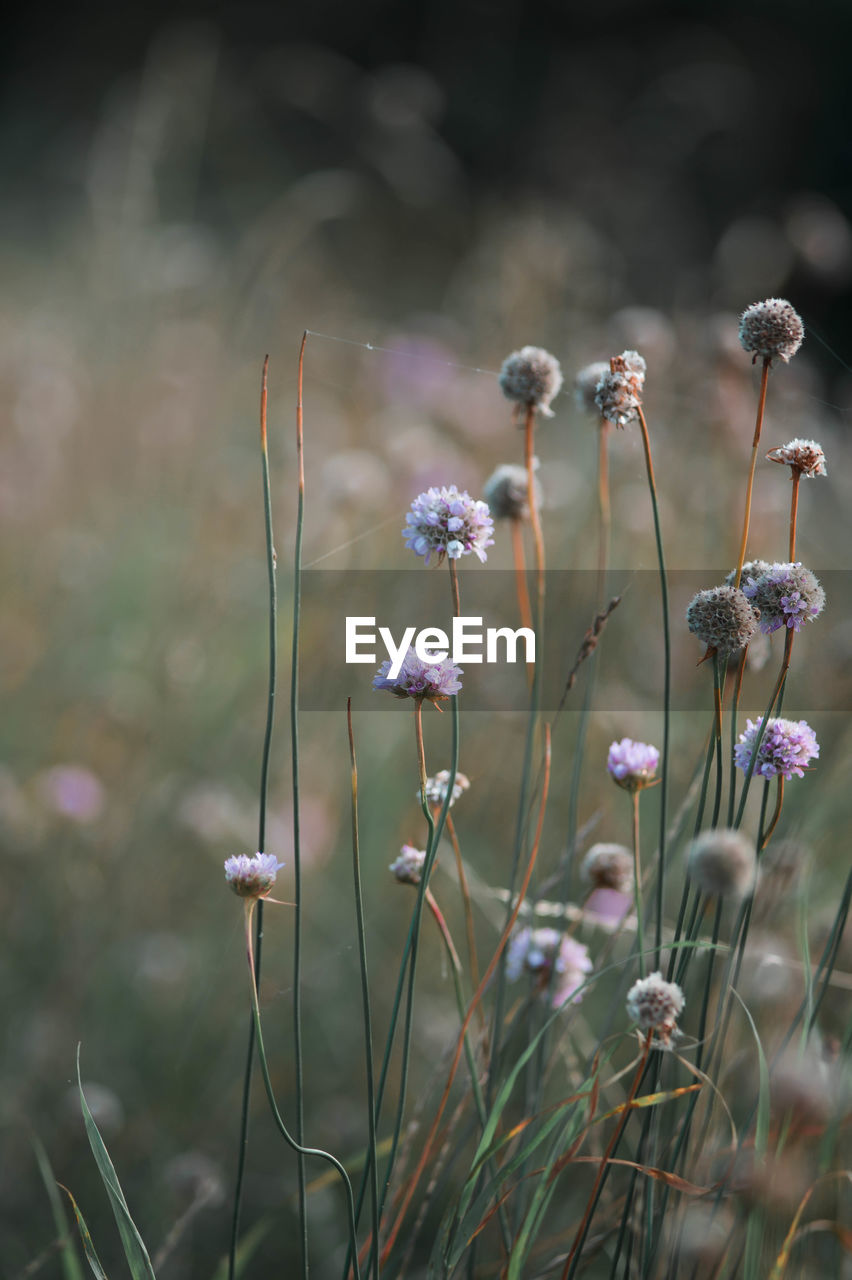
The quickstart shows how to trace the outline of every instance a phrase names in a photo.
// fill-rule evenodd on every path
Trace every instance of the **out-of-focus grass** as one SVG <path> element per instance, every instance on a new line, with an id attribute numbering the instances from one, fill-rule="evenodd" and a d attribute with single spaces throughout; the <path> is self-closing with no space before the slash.
<path id="1" fill-rule="evenodd" d="M 672 569 L 732 564 L 753 411 L 754 374 L 735 342 L 734 308 L 755 300 L 727 280 L 671 317 L 625 307 L 623 252 L 574 205 L 500 204 L 457 186 L 464 210 L 418 209 L 357 156 L 322 173 L 287 155 L 271 170 L 272 140 L 241 156 L 242 131 L 211 104 L 199 121 L 185 113 L 208 63 L 198 56 L 154 56 L 138 97 L 119 90 L 90 139 L 54 242 L 5 253 L 10 289 L 0 317 L 2 414 L 9 424 L 0 448 L 2 716 L 0 780 L 3 1040 L 0 1262 L 12 1276 L 50 1243 L 52 1225 L 27 1134 L 32 1124 L 84 1210 L 108 1270 L 117 1254 L 71 1086 L 75 1047 L 82 1040 L 83 1081 L 104 1086 L 98 1117 L 152 1255 L 191 1197 L 198 1168 L 211 1169 L 230 1188 L 248 1007 L 240 913 L 224 885 L 220 863 L 230 852 L 254 850 L 265 679 L 265 589 L 256 412 L 262 356 L 270 351 L 270 448 L 283 617 L 295 498 L 292 419 L 297 342 L 304 327 L 403 353 L 396 355 L 311 337 L 306 361 L 307 563 L 358 537 L 324 562 L 331 567 L 410 568 L 399 532 L 410 497 L 432 481 L 478 490 L 495 463 L 519 460 L 520 439 L 491 374 L 509 349 L 533 340 L 554 349 L 568 375 L 588 361 L 636 345 L 650 361 L 646 398 Z M 307 1140 L 346 1157 L 365 1142 L 348 829 L 346 710 L 304 716 Z M 399 893 L 385 870 L 418 820 L 413 729 L 403 708 L 390 706 L 356 723 L 366 904 L 377 1029 L 382 1032 L 403 930 Z M 829 479 L 802 486 L 800 557 L 816 569 L 848 569 L 851 454 L 833 407 L 843 385 L 812 344 L 773 380 L 766 448 L 799 434 L 820 439 L 829 458 Z M 632 626 L 629 594 L 600 646 L 600 672 L 626 709 L 593 716 L 579 817 L 603 840 L 628 834 L 602 769 L 609 740 L 627 734 L 658 741 L 660 714 L 642 690 L 641 669 L 660 661 L 658 634 Z M 507 876 L 523 718 L 464 716 L 461 766 L 474 782 L 455 819 L 466 858 L 490 886 Z M 850 825 L 848 708 L 815 718 L 822 754 L 815 775 L 788 789 L 781 830 L 812 848 L 812 948 L 842 878 Z M 549 564 L 557 569 L 594 566 L 594 431 L 565 393 L 538 435 Z M 282 1220 L 260 1248 L 267 1265 L 286 1266 L 293 1234 L 293 1170 L 266 1118 L 258 1090 L 246 1189 L 246 1226 L 275 1209 Z M 652 569 L 654 547 L 638 437 L 629 431 L 612 438 L 613 565 Z M 290 938 L 287 907 L 267 911 L 263 996 L 267 1042 L 285 1114 L 290 1087 Z M 455 1031 L 454 1002 L 438 939 L 425 930 L 413 1098 Z M 564 848 L 575 714 L 568 711 L 554 737 L 554 782 L 542 849 L 542 877 L 556 868 Z M 766 464 L 759 469 L 750 547 L 758 555 L 784 556 L 787 474 Z M 210 1276 L 227 1242 L 224 1212 L 198 1217 L 163 1274 Z M 288 746 L 281 730 L 274 751 L 268 848 L 289 863 Z M 809 650 L 832 671 L 848 663 L 852 632 L 830 603 Z M 684 788 L 707 716 L 675 715 L 674 809 Z M 428 715 L 426 751 L 432 769 L 445 766 L 450 724 Z M 548 619 L 550 634 L 571 633 L 565 666 L 590 619 Z M 205 210 L 193 199 L 191 160 L 221 204 Z M 440 872 L 435 891 L 459 931 L 452 881 Z M 834 992 L 825 1018 L 842 1036 L 848 1002 Z M 795 911 L 767 922 L 795 947 Z M 510 567 L 508 538 L 499 536 L 490 563 Z M 326 1191 L 311 1209 L 319 1223 L 336 1207 Z M 674 617 L 675 648 L 692 653 L 693 641 Z M 246 113 L 256 121 L 260 100 L 242 85 Z M 800 715 L 793 670 L 784 710 Z M 306 618 L 305 646 L 329 645 Z M 496 935 L 482 912 L 483 944 Z M 654 830 L 653 793 L 643 823 Z M 240 97 L 226 76 L 228 105 Z"/>

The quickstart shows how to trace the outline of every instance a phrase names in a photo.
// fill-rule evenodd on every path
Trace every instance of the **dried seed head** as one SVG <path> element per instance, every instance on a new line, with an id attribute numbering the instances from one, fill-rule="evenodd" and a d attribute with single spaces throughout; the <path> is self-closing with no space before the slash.
<path id="1" fill-rule="evenodd" d="M 801 318 L 789 302 L 782 299 L 771 298 L 748 307 L 741 316 L 738 336 L 745 351 L 753 353 L 754 361 L 759 357 L 770 361 L 776 357 L 786 362 L 797 352 L 804 338 L 804 327 Z"/>
<path id="2" fill-rule="evenodd" d="M 742 591 L 760 612 L 760 629 L 768 635 L 783 626 L 798 632 L 806 621 L 814 620 L 823 610 L 826 598 L 824 590 L 814 574 L 797 562 L 771 564 L 758 576 L 743 577 Z"/>
<path id="3" fill-rule="evenodd" d="M 758 577 L 771 567 L 771 563 L 765 560 L 757 559 L 744 562 L 741 574 L 741 583 L 748 581 L 748 577 Z M 735 585 L 737 573 L 735 568 L 727 576 L 725 580 L 725 584 L 732 587 Z"/>
<path id="4" fill-rule="evenodd" d="M 552 417 L 551 403 L 562 387 L 563 379 L 558 360 L 546 350 L 532 346 L 527 346 L 513 352 L 504 360 L 499 377 L 499 383 L 504 395 L 508 399 L 536 409 L 544 416 Z"/>
<path id="5" fill-rule="evenodd" d="M 641 405 L 646 371 L 646 362 L 636 351 L 628 350 L 610 360 L 609 369 L 604 371 L 597 386 L 595 400 L 602 417 L 620 427 L 635 419 Z"/>
<path id="6" fill-rule="evenodd" d="M 677 984 L 666 982 L 663 978 L 661 972 L 657 971 L 638 981 L 632 986 L 627 995 L 627 1010 L 629 1015 L 639 1026 L 642 1031 L 657 1030 L 663 1043 L 667 1045 L 676 1029 L 676 1023 L 685 1003 L 683 993 Z"/>
<path id="7" fill-rule="evenodd" d="M 724 656 L 737 652 L 747 644 L 756 631 L 759 615 L 742 591 L 729 585 L 697 592 L 686 610 L 686 619 L 689 630 L 708 646 Z"/>
<path id="8" fill-rule="evenodd" d="M 579 408 L 591 414 L 599 415 L 599 410 L 596 399 L 597 388 L 604 375 L 610 373 L 610 364 L 606 361 L 600 361 L 589 364 L 579 371 L 575 378 L 575 399 Z"/>
<path id="9" fill-rule="evenodd" d="M 419 850 L 410 845 L 406 844 L 402 846 L 400 854 L 389 867 L 398 882 L 411 885 L 419 886 L 426 857 L 425 851 Z"/>
<path id="10" fill-rule="evenodd" d="M 790 441 L 787 445 L 770 450 L 766 455 L 767 459 L 785 465 L 790 465 L 792 469 L 809 478 L 826 475 L 825 456 L 821 447 L 816 441 L 797 438 Z"/>
<path id="11" fill-rule="evenodd" d="M 756 851 L 753 842 L 739 831 L 730 829 L 715 829 L 703 832 L 692 842 L 688 854 L 688 873 L 704 894 L 721 897 L 746 895 L 753 888 L 756 874 Z"/>
<path id="12" fill-rule="evenodd" d="M 509 464 L 504 464 L 497 467 L 483 487 L 483 496 L 493 516 L 498 519 L 525 520 L 529 518 L 528 490 L 528 474 L 525 467 Z M 538 479 L 534 478 L 535 494 L 537 505 L 541 505 L 542 494 Z M 539 460 L 535 459 L 534 464 L 537 469 Z"/>
<path id="13" fill-rule="evenodd" d="M 441 770 L 433 777 L 427 778 L 426 789 L 426 800 L 431 805 L 443 805 L 447 792 L 450 775 L 450 770 Z M 456 771 L 450 804 L 451 809 L 461 795 L 469 789 L 471 783 L 465 774 Z M 419 789 L 416 794 L 419 800 L 420 796 Z"/>
<path id="14" fill-rule="evenodd" d="M 626 847 L 618 844 L 596 843 L 588 850 L 581 865 L 581 875 L 586 882 L 596 888 L 604 888 L 614 890 L 624 894 L 632 894 L 634 883 L 634 867 L 632 855 Z"/>

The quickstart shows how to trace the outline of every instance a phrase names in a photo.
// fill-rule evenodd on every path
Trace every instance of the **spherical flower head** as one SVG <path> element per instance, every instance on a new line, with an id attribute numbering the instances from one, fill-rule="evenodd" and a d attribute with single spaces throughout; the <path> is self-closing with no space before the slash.
<path id="1" fill-rule="evenodd" d="M 614 890 L 623 894 L 632 894 L 634 886 L 634 860 L 630 852 L 625 846 L 609 843 L 595 843 L 587 852 L 581 865 L 581 875 L 585 882 L 594 887 Z"/>
<path id="2" fill-rule="evenodd" d="M 416 886 L 420 884 L 426 856 L 425 852 L 405 843 L 402 847 L 399 855 L 389 868 L 399 883 Z"/>
<path id="3" fill-rule="evenodd" d="M 512 352 L 503 362 L 499 377 L 500 388 L 506 398 L 528 407 L 532 407 L 547 417 L 553 416 L 550 404 L 562 387 L 563 379 L 558 360 L 544 349 L 526 345 L 522 349 Z"/>
<path id="4" fill-rule="evenodd" d="M 627 1012 L 643 1032 L 655 1030 L 664 1044 L 668 1045 L 673 1034 L 677 1030 L 676 1023 L 685 1003 L 683 992 L 678 985 L 664 980 L 660 971 L 656 971 L 633 985 L 627 995 Z"/>
<path id="5" fill-rule="evenodd" d="M 466 491 L 460 492 L 456 485 L 440 487 L 433 487 L 417 496 L 406 518 L 408 523 L 403 532 L 407 547 L 424 558 L 427 565 L 432 554 L 437 553 L 439 565 L 447 557 L 457 559 L 472 553 L 483 563 L 487 558 L 486 548 L 493 545 L 493 524 L 487 503 L 472 499 Z"/>
<path id="6" fill-rule="evenodd" d="M 225 877 L 232 890 L 241 897 L 255 899 L 265 898 L 271 891 L 276 881 L 277 872 L 284 866 L 274 855 L 259 852 L 251 856 L 242 854 L 229 857 L 224 863 Z"/>
<path id="7" fill-rule="evenodd" d="M 413 647 L 409 647 L 397 677 L 390 677 L 391 661 L 385 660 L 373 680 L 373 689 L 390 692 L 401 698 L 409 697 L 435 703 L 458 693 L 462 686 L 458 677 L 464 673 L 462 669 L 454 665 L 449 658 L 437 663 L 426 663 L 418 657 Z"/>
<path id="8" fill-rule="evenodd" d="M 784 446 L 772 449 L 766 455 L 767 459 L 790 467 L 801 475 L 810 478 L 827 475 L 824 452 L 816 441 L 796 438 Z"/>
<path id="9" fill-rule="evenodd" d="M 760 357 L 766 360 L 778 358 L 787 363 L 801 346 L 804 336 L 804 326 L 801 318 L 789 302 L 783 299 L 771 298 L 748 307 L 741 316 L 739 328 L 739 340 L 745 350 L 753 354 L 753 361 Z"/>
<path id="10" fill-rule="evenodd" d="M 597 361 L 586 366 L 579 371 L 575 378 L 575 401 L 580 409 L 590 414 L 600 415 L 596 399 L 598 386 L 604 376 L 610 372 L 610 363 L 606 361 Z"/>
<path id="11" fill-rule="evenodd" d="M 731 829 L 714 829 L 705 831 L 695 838 L 689 848 L 687 860 L 688 874 L 704 894 L 722 897 L 734 896 L 741 897 L 750 892 L 754 886 L 757 866 L 755 844 L 740 831 Z"/>
<path id="12" fill-rule="evenodd" d="M 767 723 L 766 730 L 760 742 L 754 774 L 770 779 L 780 774 L 788 781 L 794 776 L 802 777 L 811 759 L 818 757 L 820 748 L 813 731 L 804 719 L 797 722 L 780 718 L 772 718 Z M 747 773 L 749 768 L 762 721 L 760 716 L 756 721 L 748 720 L 746 729 L 734 750 L 735 765 Z"/>
<path id="13" fill-rule="evenodd" d="M 628 350 L 611 359 L 608 368 L 604 370 L 596 389 L 595 402 L 603 419 L 621 428 L 637 418 L 642 399 L 646 369 L 646 362 L 636 351 Z"/>
<path id="14" fill-rule="evenodd" d="M 426 798 L 428 803 L 433 806 L 442 806 L 446 798 L 450 774 L 450 770 L 441 770 L 433 777 L 427 778 L 426 789 Z M 456 771 L 449 808 L 452 808 L 456 802 L 470 787 L 470 782 L 466 775 Z M 418 790 L 417 797 L 421 795 Z"/>
<path id="15" fill-rule="evenodd" d="M 583 997 L 575 994 L 593 967 L 586 946 L 552 928 L 531 929 L 526 926 L 513 935 L 507 951 L 506 972 L 508 978 L 515 982 L 524 972 L 537 978 L 540 991 L 547 992 L 554 1009 L 572 998 L 576 1004 Z"/>
<path id="16" fill-rule="evenodd" d="M 736 652 L 748 644 L 757 629 L 759 614 L 741 589 L 728 584 L 714 588 L 700 591 L 693 597 L 686 611 L 686 619 L 689 630 L 710 648 L 724 657 Z"/>
<path id="17" fill-rule="evenodd" d="M 740 577 L 741 582 L 747 582 L 749 577 L 757 577 L 772 567 L 772 562 L 759 559 L 744 562 Z M 724 583 L 729 586 L 734 586 L 738 572 L 734 569 L 727 576 Z"/>
<path id="18" fill-rule="evenodd" d="M 529 516 L 528 487 L 528 474 L 525 467 L 509 464 L 504 464 L 497 467 L 483 487 L 483 495 L 492 515 L 497 519 L 527 520 Z M 538 480 L 534 477 L 534 484 L 536 503 L 540 507 L 542 496 Z M 534 459 L 534 466 L 538 467 L 538 460 Z"/>
<path id="19" fill-rule="evenodd" d="M 743 579 L 743 592 L 760 612 L 760 629 L 767 635 L 782 627 L 798 632 L 805 622 L 813 620 L 821 613 L 825 603 L 825 592 L 815 575 L 799 563 L 776 563 L 767 567 L 762 574 Z"/>
<path id="20" fill-rule="evenodd" d="M 607 764 L 608 771 L 618 785 L 630 791 L 640 790 L 651 783 L 659 762 L 659 751 L 652 745 L 625 738 L 618 742 L 613 742 L 609 749 Z"/>

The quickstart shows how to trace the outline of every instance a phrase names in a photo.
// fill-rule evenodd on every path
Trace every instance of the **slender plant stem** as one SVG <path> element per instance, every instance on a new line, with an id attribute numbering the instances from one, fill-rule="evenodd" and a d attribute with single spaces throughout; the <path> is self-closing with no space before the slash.
<path id="1" fill-rule="evenodd" d="M 662 938 L 666 861 L 667 813 L 670 751 L 671 691 L 671 648 L 668 587 L 656 485 L 651 452 L 649 432 L 642 407 L 638 406 L 637 411 L 642 437 L 648 484 L 651 497 L 660 578 L 664 651 L 664 678 L 663 743 L 660 794 L 660 833 L 659 838 L 654 967 L 659 969 Z"/>
<path id="2" fill-rule="evenodd" d="M 453 603 L 454 616 L 460 617 L 460 601 L 458 577 L 456 561 L 453 559 L 448 559 Z"/>
<path id="3" fill-rule="evenodd" d="M 716 780 L 712 824 L 713 829 L 717 826 L 721 807 L 723 779 L 722 732 L 722 689 L 725 677 L 721 673 L 718 653 L 714 651 L 713 658 L 714 684 L 714 734 L 716 749 Z"/>
<path id="4" fill-rule="evenodd" d="M 737 766 L 735 760 L 735 750 L 737 743 L 738 715 L 743 680 L 747 656 L 748 645 L 739 656 L 732 699 L 730 717 L 730 745 L 729 788 L 727 822 L 728 827 L 733 827 L 736 798 Z"/>
<path id="5" fill-rule="evenodd" d="M 293 1043 L 295 1078 L 296 1137 L 300 1146 L 304 1141 L 304 1095 L 302 1029 L 302 891 L 299 726 L 299 680 L 302 550 L 305 492 L 303 431 L 303 372 L 307 331 L 303 335 L 299 352 L 296 415 L 296 434 L 298 477 L 298 498 L 294 554 L 294 583 L 290 699 L 291 757 L 293 824 L 294 903 L 293 944 Z M 298 1189 L 302 1252 L 302 1275 L 306 1280 L 309 1269 L 306 1179 L 304 1156 L 298 1157 Z"/>
<path id="6" fill-rule="evenodd" d="M 799 486 L 801 476 L 801 470 L 794 466 L 792 470 L 792 486 L 789 537 L 789 562 L 795 562 Z"/>
<path id="7" fill-rule="evenodd" d="M 756 767 L 761 743 L 776 703 L 782 693 L 790 664 L 795 631 L 790 627 L 786 632 L 784 652 L 779 673 L 752 747 L 751 757 L 745 775 L 734 825 L 738 829 L 742 822 L 750 784 Z"/>
<path id="8" fill-rule="evenodd" d="M 263 1039 L 257 987 L 255 979 L 255 965 L 252 942 L 252 915 L 257 900 L 246 898 L 245 904 L 246 945 L 251 987 L 252 1010 L 258 1048 L 258 1055 L 268 1099 L 273 1116 L 279 1131 L 293 1151 L 302 1159 L 306 1157 L 316 1157 L 330 1164 L 340 1176 L 346 1196 L 350 1244 L 353 1254 L 357 1252 L 353 1196 L 351 1183 L 344 1167 L 334 1156 L 322 1149 L 307 1147 L 295 1140 L 289 1132 L 279 1112 L 270 1077 Z M 355 1278 L 359 1280 L 360 1273 L 356 1259 L 355 1266 Z"/>
<path id="9" fill-rule="evenodd" d="M 264 358 L 261 383 L 260 410 L 260 437 L 268 586 L 269 665 L 268 672 L 267 707 L 259 791 L 258 852 L 265 852 L 268 784 L 277 677 L 277 604 L 276 561 L 273 536 L 267 438 L 267 380 L 269 355 Z M 255 1032 L 255 1022 L 250 1019 L 241 1108 L 239 1148 L 229 1249 L 228 1280 L 234 1280 L 239 1233 L 243 1184 L 248 1138 L 248 1127 Z M 263 923 L 263 902 L 258 902 L 256 920 L 256 939 L 254 953 L 253 982 L 260 983 Z"/>
<path id="10" fill-rule="evenodd" d="M 447 923 L 431 890 L 427 886 L 426 893 L 426 902 L 438 926 L 449 959 L 457 1005 L 461 1022 L 465 1021 L 466 1005 L 461 979 L 462 975 L 462 966 Z M 465 1054 L 471 1079 L 471 1086 L 480 1124 L 484 1129 L 487 1119 L 475 1058 L 467 1029 L 464 1033 Z"/>
<path id="11" fill-rule="evenodd" d="M 448 813 L 446 825 L 447 831 L 454 853 L 462 900 L 464 914 L 470 976 L 471 983 L 474 989 L 479 985 L 479 967 L 471 896 L 457 835 L 452 817 Z"/>
<path id="12" fill-rule="evenodd" d="M 523 535 L 523 529 L 522 520 L 512 517 L 509 522 L 511 531 L 516 588 L 521 625 L 532 630 L 533 622 L 527 580 Z"/>
<path id="13" fill-rule="evenodd" d="M 608 441 L 610 424 L 607 419 L 601 417 L 598 434 L 598 504 L 599 528 L 597 570 L 597 587 L 598 607 L 602 607 L 604 599 L 606 574 L 608 566 L 611 534 L 611 507 L 609 486 Z"/>
<path id="14" fill-rule="evenodd" d="M 642 896 L 642 881 L 640 847 L 639 800 L 640 793 L 638 789 L 632 792 L 631 798 L 632 804 L 632 840 L 634 864 L 634 901 L 637 925 L 637 949 L 640 979 L 646 977 L 644 949 L 644 934 Z"/>
<path id="15" fill-rule="evenodd" d="M 358 808 L 358 777 L 350 697 L 347 701 L 347 721 L 350 758 L 352 805 L 352 842 L 354 886 L 357 924 L 365 1042 L 365 1059 L 367 1090 L 368 1124 L 368 1168 L 370 1176 L 371 1221 L 373 1235 L 377 1240 L 379 1232 L 379 1207 L 377 1144 L 373 1053 L 372 1042 L 372 1025 L 366 945 L 366 937 L 360 867 L 360 850 Z M 378 1279 L 377 1264 L 374 1269 L 374 1276 Z"/>
<path id="16" fill-rule="evenodd" d="M 769 372 L 771 359 L 766 356 L 763 360 L 760 389 L 747 484 L 742 533 L 734 582 L 735 588 L 740 586 L 747 545 L 751 514 L 753 485 L 757 458 L 758 447 L 764 416 Z"/>
<path id="17" fill-rule="evenodd" d="M 534 434 L 535 422 L 535 405 L 527 404 L 524 423 L 525 439 L 525 461 L 527 473 L 528 495 L 528 504 L 530 515 L 530 524 L 533 537 L 536 569 L 536 579 L 537 597 L 536 620 L 537 629 L 541 628 L 544 607 L 545 585 L 545 552 L 535 482 Z"/>
<path id="18" fill-rule="evenodd" d="M 761 854 L 768 844 L 774 832 L 780 818 L 783 805 L 784 795 L 784 786 L 785 780 L 783 774 L 777 775 L 777 789 L 776 804 L 768 827 L 763 834 L 759 850 Z"/>

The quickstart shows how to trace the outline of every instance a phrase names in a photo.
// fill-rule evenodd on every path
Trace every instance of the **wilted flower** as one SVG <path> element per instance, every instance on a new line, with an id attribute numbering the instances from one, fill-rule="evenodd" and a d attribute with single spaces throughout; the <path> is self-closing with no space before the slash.
<path id="1" fill-rule="evenodd" d="M 233 891 L 241 897 L 258 899 L 266 897 L 274 886 L 277 874 L 284 864 L 278 861 L 274 855 L 259 852 L 251 856 L 242 854 L 229 857 L 224 863 L 225 877 Z"/>
<path id="2" fill-rule="evenodd" d="M 622 428 L 637 417 L 637 412 L 641 405 L 646 369 L 646 362 L 636 351 L 628 350 L 610 360 L 608 369 L 604 371 L 597 386 L 595 400 L 602 417 Z"/>
<path id="3" fill-rule="evenodd" d="M 500 388 L 506 398 L 536 409 L 544 416 L 552 416 L 551 403 L 561 389 L 563 378 L 558 360 L 544 349 L 531 346 L 527 346 L 513 352 L 504 360 L 499 377 Z"/>
<path id="4" fill-rule="evenodd" d="M 759 357 L 768 360 L 778 357 L 787 363 L 801 346 L 804 336 L 804 327 L 801 318 L 789 302 L 782 299 L 771 298 L 748 307 L 741 316 L 739 330 L 740 343 L 747 352 L 752 352 L 755 360 Z"/>
<path id="5" fill-rule="evenodd" d="M 588 850 L 581 864 L 581 875 L 586 882 L 594 887 L 615 890 L 623 894 L 632 894 L 634 885 L 634 858 L 625 846 L 609 843 L 596 843 Z"/>
<path id="6" fill-rule="evenodd" d="M 785 446 L 772 449 L 766 455 L 768 460 L 787 465 L 800 474 L 809 478 L 826 475 L 825 456 L 821 447 L 816 441 L 797 438 L 792 440 Z"/>
<path id="7" fill-rule="evenodd" d="M 437 552 L 439 564 L 447 556 L 454 560 L 473 552 L 482 563 L 487 559 L 486 548 L 493 545 L 493 524 L 487 503 L 472 499 L 466 491 L 460 492 L 456 485 L 440 487 L 433 487 L 417 496 L 407 516 L 408 526 L 402 531 L 408 548 L 424 558 L 427 566 L 432 552 Z"/>
<path id="8" fill-rule="evenodd" d="M 713 829 L 702 832 L 694 839 L 689 849 L 687 861 L 688 873 L 704 894 L 715 896 L 743 896 L 753 888 L 756 874 L 756 846 L 742 832 L 732 829 Z"/>
<path id="9" fill-rule="evenodd" d="M 659 762 L 659 751 L 652 745 L 625 738 L 618 742 L 613 742 L 609 749 L 607 765 L 608 771 L 619 786 L 631 791 L 638 790 L 650 784 Z"/>
<path id="10" fill-rule="evenodd" d="M 576 1004 L 583 998 L 575 994 L 593 967 L 586 946 L 552 928 L 545 927 L 537 929 L 524 928 L 513 935 L 507 951 L 506 974 L 510 980 L 517 980 L 524 971 L 537 978 L 540 991 L 548 990 L 552 1007 L 558 1007 L 573 997 Z"/>
<path id="11" fill-rule="evenodd" d="M 783 626 L 798 632 L 805 621 L 816 619 L 825 605 L 825 592 L 815 575 L 798 563 L 774 563 L 758 576 L 743 580 L 743 592 L 760 611 L 760 628 L 767 635 Z"/>
<path id="12" fill-rule="evenodd" d="M 683 993 L 678 985 L 664 980 L 660 971 L 656 971 L 633 985 L 627 994 L 627 1010 L 629 1015 L 639 1026 L 642 1031 L 656 1030 L 666 1046 L 676 1029 L 676 1023 L 685 1003 Z"/>
<path id="13" fill-rule="evenodd" d="M 575 378 L 575 399 L 578 407 L 589 413 L 598 413 L 598 407 L 596 397 L 598 386 L 604 375 L 610 373 L 610 365 L 608 361 L 597 361 L 586 366 L 578 372 Z"/>
<path id="14" fill-rule="evenodd" d="M 708 646 L 724 656 L 734 653 L 747 645 L 757 629 L 759 615 L 742 590 L 731 585 L 724 585 L 715 588 L 699 591 L 690 602 L 686 612 L 686 619 L 689 630 Z"/>
<path id="15" fill-rule="evenodd" d="M 390 677 L 391 661 L 385 659 L 373 680 L 373 689 L 392 692 L 396 697 L 407 697 L 437 702 L 457 693 L 463 687 L 458 677 L 464 672 L 448 658 L 436 663 L 426 663 L 418 657 L 413 647 L 409 647 L 397 677 Z"/>
<path id="16" fill-rule="evenodd" d="M 450 770 L 441 770 L 433 777 L 427 778 L 426 791 L 427 802 L 431 805 L 443 805 L 447 792 L 450 775 Z M 470 782 L 466 775 L 457 771 L 455 776 L 450 803 L 450 809 L 465 791 L 469 790 Z M 419 790 L 417 794 L 419 800 Z"/>
<path id="17" fill-rule="evenodd" d="M 819 756 L 819 745 L 810 726 L 803 720 L 797 722 L 780 718 L 771 718 L 760 743 L 754 774 L 769 778 L 781 775 L 788 781 L 794 776 L 802 777 L 811 759 Z M 754 746 L 762 721 L 760 716 L 756 721 L 748 720 L 746 731 L 742 734 L 734 751 L 735 765 L 747 773 L 751 762 Z"/>
<path id="18" fill-rule="evenodd" d="M 529 518 L 528 486 L 528 474 L 525 467 L 509 464 L 504 464 L 497 467 L 483 487 L 484 499 L 494 517 L 500 519 L 524 520 Z M 541 488 L 536 477 L 534 479 L 535 497 L 537 505 L 541 505 Z M 534 459 L 534 465 L 538 467 L 538 460 Z"/>
<path id="19" fill-rule="evenodd" d="M 426 852 L 405 843 L 402 847 L 399 855 L 389 868 L 399 883 L 414 885 L 420 884 L 423 869 L 425 862 Z"/>

